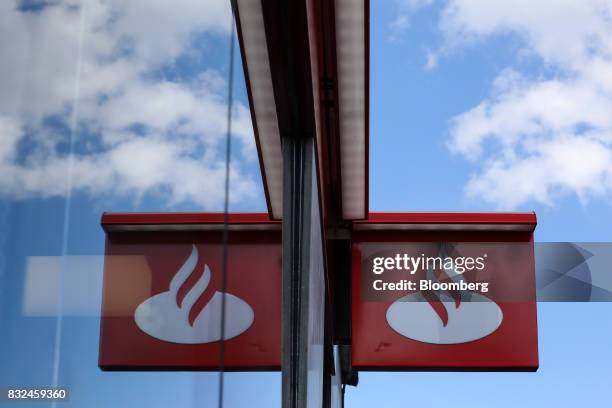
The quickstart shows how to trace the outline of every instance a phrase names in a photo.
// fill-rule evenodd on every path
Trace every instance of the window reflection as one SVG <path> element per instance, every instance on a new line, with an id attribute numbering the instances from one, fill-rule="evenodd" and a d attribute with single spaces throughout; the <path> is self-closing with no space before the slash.
<path id="1" fill-rule="evenodd" d="M 0 2 L 0 200 L 0 386 L 57 385 L 71 387 L 69 406 L 217 406 L 219 373 L 102 372 L 97 368 L 104 235 L 99 223 L 102 211 L 218 211 L 223 208 L 224 160 L 228 86 L 229 38 L 233 16 L 226 0 L 180 0 L 168 2 L 101 0 L 18 0 Z M 231 210 L 260 211 L 265 209 L 244 79 L 237 78 L 233 108 L 233 151 L 231 173 Z M 253 406 L 279 406 L 280 394 L 280 373 L 226 373 L 226 406 Z M 239 389 L 251 390 L 250 396 L 234 392 Z"/>
<path id="2" fill-rule="evenodd" d="M 184 0 L 176 2 L 118 1 L 48 1 L 1 2 L 0 11 L 3 21 L 0 38 L 0 58 L 3 62 L 0 74 L 0 171 L 4 176 L 0 181 L 0 191 L 11 197 L 30 198 L 64 197 L 69 188 L 93 198 L 124 199 L 143 207 L 150 198 L 159 205 L 222 209 L 224 173 L 222 147 L 226 126 L 228 39 L 231 21 L 229 2 Z M 260 195 L 257 174 L 252 174 L 249 162 L 255 159 L 254 140 L 247 100 L 243 98 L 234 104 L 233 131 L 238 147 L 232 170 L 232 197 L 235 202 L 257 199 Z M 75 154 L 70 160 L 71 144 Z"/>

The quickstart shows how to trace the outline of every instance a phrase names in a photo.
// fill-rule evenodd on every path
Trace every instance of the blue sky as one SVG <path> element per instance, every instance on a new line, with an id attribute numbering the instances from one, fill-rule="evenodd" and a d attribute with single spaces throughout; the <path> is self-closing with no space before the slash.
<path id="1" fill-rule="evenodd" d="M 609 125 L 593 117 L 588 110 L 601 109 L 609 113 L 610 94 L 584 71 L 582 58 L 609 60 L 609 44 L 595 45 L 598 33 L 582 33 L 582 19 L 568 25 L 552 20 L 558 13 L 588 14 L 591 26 L 610 31 L 610 24 L 601 22 L 605 15 L 596 2 L 581 2 L 582 6 L 564 4 L 557 13 L 534 17 L 531 10 L 558 2 L 518 2 L 514 5 L 491 5 L 484 1 L 407 1 L 373 3 L 371 13 L 371 115 L 370 200 L 372 210 L 508 210 L 536 211 L 540 222 L 536 237 L 543 241 L 610 240 L 610 224 L 609 163 L 609 137 L 593 142 L 605 158 L 600 169 L 585 169 L 596 153 L 575 147 L 569 156 L 552 148 L 565 143 L 597 140 L 589 130 L 609 136 Z M 565 55 L 564 48 L 549 50 L 546 45 L 565 31 L 576 35 L 568 39 L 591 57 Z M 568 118 L 558 104 L 576 94 L 586 98 L 601 98 L 597 105 L 570 106 L 575 117 Z M 495 162 L 507 170 L 496 173 L 489 168 Z M 473 111 L 480 106 L 486 107 L 489 114 L 479 115 Z M 429 55 L 435 55 L 436 66 L 427 66 Z M 499 82 L 514 82 L 503 91 Z M 463 118 L 463 126 L 456 125 Z"/>
<path id="2" fill-rule="evenodd" d="M 223 143 L 227 86 L 230 15 L 225 2 L 185 0 L 157 4 L 87 1 L 70 0 L 62 2 L 29 2 L 19 11 L 7 0 L 0 7 L 0 190 L 0 385 L 48 384 L 52 381 L 54 356 L 59 356 L 59 382 L 73 387 L 73 406 L 214 406 L 218 375 L 203 373 L 103 373 L 96 369 L 100 268 L 104 237 L 98 221 L 102 211 L 217 211 L 222 209 Z M 612 188 L 612 22 L 608 1 L 517 1 L 513 6 L 484 0 L 408 0 L 371 3 L 370 210 L 377 211 L 444 210 L 536 210 L 539 220 L 537 241 L 611 241 L 610 192 Z M 359 388 L 347 388 L 347 407 L 400 406 L 422 402 L 430 405 L 565 406 L 612 401 L 610 363 L 610 304 L 539 304 L 541 369 L 536 373 L 362 373 Z M 83 286 L 93 307 L 64 317 L 59 355 L 54 349 L 56 325 L 52 309 L 36 318 L 26 313 L 26 274 L 33 257 L 57 257 L 64 252 L 72 257 L 88 256 Z M 263 211 L 265 207 L 241 69 L 237 66 L 232 193 L 234 211 Z M 225 406 L 275 406 L 280 394 L 280 374 L 229 374 Z M 75 153 L 67 248 L 62 248 L 71 134 Z"/>
<path id="3" fill-rule="evenodd" d="M 584 74 L 575 71 L 581 57 L 546 48 L 549 37 L 566 36 L 559 30 L 580 31 L 554 21 L 554 14 L 589 15 L 594 27 L 604 14 L 595 2 L 549 2 L 544 1 L 518 2 L 456 1 L 444 2 L 414 0 L 401 2 L 371 2 L 371 53 L 370 204 L 373 211 L 454 210 L 464 211 L 505 209 L 537 212 L 539 222 L 536 232 L 537 241 L 611 241 L 609 189 L 594 193 L 567 177 L 551 178 L 545 163 L 546 150 L 531 151 L 524 146 L 509 146 L 518 153 L 515 159 L 505 159 L 498 145 L 513 137 L 513 130 L 504 127 L 502 120 L 491 113 L 488 118 L 470 117 L 473 129 L 488 125 L 496 131 L 480 144 L 465 143 L 466 153 L 457 152 L 448 146 L 459 136 L 453 121 L 484 103 L 494 107 L 506 100 L 508 113 L 519 109 L 521 117 L 514 118 L 528 136 L 523 136 L 525 144 L 540 140 L 564 140 L 567 136 L 590 138 L 576 123 L 547 123 L 537 106 L 530 110 L 522 106 L 526 97 L 514 99 L 495 89 L 495 81 L 511 70 L 526 79 L 520 92 L 528 94 L 549 81 L 571 84 Z M 612 377 L 607 367 L 611 362 L 610 342 L 612 327 L 609 323 L 610 304 L 542 303 L 538 305 L 540 368 L 537 373 L 361 373 L 359 387 L 347 390 L 347 407 L 422 405 L 435 406 L 569 406 L 610 403 L 612 398 L 608 385 Z M 470 194 L 469 181 L 486 173 L 486 162 L 497 159 L 516 171 L 515 177 L 507 183 L 491 184 L 492 191 Z M 549 198 L 521 192 L 521 184 L 530 184 L 519 171 L 521 158 L 534 160 L 533 178 L 548 177 Z M 585 115 L 574 120 L 583 123 L 609 134 L 610 128 Z M 588 160 L 588 154 L 575 150 L 576 161 L 554 171 L 571 171 L 574 167 L 586 165 L 579 159 Z M 543 124 L 540 132 L 527 133 L 526 117 Z M 600 177 L 593 171 L 586 182 L 605 186 L 607 176 Z M 493 190 L 520 197 L 514 206 Z M 595 56 L 609 59 L 609 45 L 602 47 L 606 49 Z M 470 155 L 479 146 L 484 153 L 474 160 Z M 609 140 L 602 145 L 602 152 L 609 149 Z M 572 42 L 586 41 L 576 35 Z M 532 15 L 544 10 L 540 19 Z M 489 122 L 502 121 L 496 128 Z M 602 167 L 610 171 L 610 161 Z M 553 5 L 561 11 L 550 12 Z M 612 30 L 608 20 L 605 30 Z"/>

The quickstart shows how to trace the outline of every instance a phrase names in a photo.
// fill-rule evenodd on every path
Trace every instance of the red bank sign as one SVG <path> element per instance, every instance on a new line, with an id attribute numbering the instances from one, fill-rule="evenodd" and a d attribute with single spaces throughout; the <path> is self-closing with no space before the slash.
<path id="1" fill-rule="evenodd" d="M 377 224 L 373 221 L 356 224 L 352 245 L 352 364 L 358 370 L 535 370 L 538 366 L 534 257 L 532 236 L 536 221 L 533 215 L 533 222 L 493 224 L 471 223 L 458 220 L 451 224 Z"/>
<path id="2" fill-rule="evenodd" d="M 109 214 L 102 219 L 107 235 L 105 258 L 99 365 L 104 369 L 219 370 L 222 339 L 224 339 L 223 364 L 226 370 L 267 370 L 280 368 L 281 261 L 280 224 L 267 222 L 260 215 L 234 216 L 230 224 L 225 290 L 222 289 L 223 251 L 222 215 L 138 214 L 115 215 Z M 225 296 L 225 320 L 223 337 L 221 321 L 223 298 Z"/>
<path id="3" fill-rule="evenodd" d="M 533 237 L 535 214 L 424 214 L 371 214 L 368 221 L 354 223 L 352 237 L 352 365 L 359 370 L 536 370 L 538 363 Z M 273 370 L 281 368 L 281 225 L 260 214 L 230 214 L 227 252 L 226 281 L 223 285 L 224 242 L 222 214 L 105 214 L 102 222 L 107 235 L 106 243 L 99 365 L 106 370 L 219 370 L 222 356 L 225 370 Z M 223 302 L 225 313 L 223 337 L 221 319 Z"/>

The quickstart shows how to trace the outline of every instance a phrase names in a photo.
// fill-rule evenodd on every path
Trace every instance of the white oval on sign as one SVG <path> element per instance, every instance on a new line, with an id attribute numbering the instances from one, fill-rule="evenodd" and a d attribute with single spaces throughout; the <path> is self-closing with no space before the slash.
<path id="1" fill-rule="evenodd" d="M 194 244 L 191 254 L 172 279 L 169 290 L 155 295 L 141 303 L 135 311 L 135 321 L 140 330 L 153 337 L 168 342 L 184 344 L 199 344 L 221 341 L 221 312 L 223 299 L 225 296 L 225 326 L 223 340 L 231 339 L 245 332 L 252 324 L 254 320 L 254 313 L 252 308 L 243 300 L 231 294 L 216 291 L 192 323 L 189 322 L 189 314 L 193 306 L 209 285 L 211 278 L 211 272 L 206 264 L 202 275 L 184 297 L 179 307 L 177 300 L 178 290 L 194 270 L 197 264 L 199 255 L 197 249 Z"/>
<path id="2" fill-rule="evenodd" d="M 449 316 L 446 325 L 430 304 L 419 291 L 401 298 L 394 302 L 387 310 L 386 319 L 391 328 L 404 337 L 422 342 L 436 344 L 459 344 L 484 338 L 494 332 L 500 325 L 503 319 L 502 309 L 490 299 L 477 293 L 471 293 L 470 301 L 462 301 L 458 306 L 449 295 L 440 295 L 441 303 Z"/>

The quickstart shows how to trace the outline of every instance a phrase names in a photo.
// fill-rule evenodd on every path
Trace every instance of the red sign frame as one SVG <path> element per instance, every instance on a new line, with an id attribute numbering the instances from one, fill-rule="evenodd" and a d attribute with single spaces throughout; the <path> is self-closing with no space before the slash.
<path id="1" fill-rule="evenodd" d="M 105 370 L 179 370 L 218 371 L 221 366 L 221 341 L 196 344 L 183 344 L 154 337 L 143 330 L 135 318 L 139 305 L 157 295 L 166 293 L 173 278 L 190 257 L 195 266 L 177 292 L 177 300 L 199 282 L 207 266 L 210 278 L 206 287 L 190 310 L 199 313 L 207 306 L 215 292 L 220 290 L 223 254 L 224 214 L 103 214 L 102 223 L 107 235 L 106 243 L 100 341 L 99 366 Z M 268 221 L 267 214 L 231 214 L 229 220 L 229 251 L 227 261 L 227 273 L 226 292 L 249 305 L 254 315 L 252 322 L 243 332 L 224 341 L 223 368 L 229 371 L 267 371 L 280 369 L 281 353 L 281 223 Z M 226 321 L 233 319 L 228 310 Z"/>
<path id="2" fill-rule="evenodd" d="M 401 371 L 534 371 L 538 369 L 537 310 L 535 298 L 535 273 L 533 253 L 533 233 L 536 223 L 535 214 L 517 214 L 489 213 L 485 214 L 437 213 L 415 213 L 411 214 L 372 214 L 369 221 L 354 223 L 352 251 L 352 365 L 356 370 Z M 507 297 L 497 302 L 503 312 L 503 320 L 495 331 L 480 339 L 459 344 L 431 344 L 402 336 L 390 327 L 385 314 L 394 300 L 382 299 L 366 299 L 362 284 L 363 270 L 363 250 L 372 244 L 379 246 L 424 243 L 444 243 L 518 243 L 524 246 L 524 258 L 521 262 L 526 267 L 521 270 L 526 296 Z"/>

